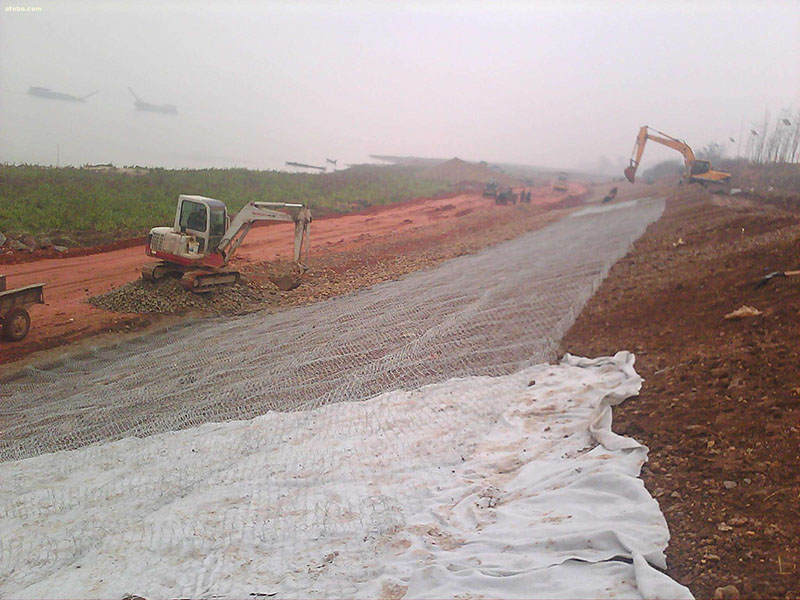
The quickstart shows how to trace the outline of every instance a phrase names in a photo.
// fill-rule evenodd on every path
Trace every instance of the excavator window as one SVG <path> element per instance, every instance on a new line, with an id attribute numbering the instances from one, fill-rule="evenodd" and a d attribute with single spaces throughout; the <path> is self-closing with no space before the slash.
<path id="1" fill-rule="evenodd" d="M 697 160 L 692 164 L 691 169 L 691 175 L 698 175 L 703 174 L 709 172 L 710 168 L 710 163 L 707 161 Z"/>
<path id="2" fill-rule="evenodd" d="M 207 223 L 207 210 L 205 205 L 200 203 L 187 200 L 184 200 L 181 207 L 180 227 L 183 232 L 187 229 L 200 232 L 205 232 Z"/>
<path id="3" fill-rule="evenodd" d="M 211 251 L 217 248 L 225 233 L 227 223 L 226 222 L 226 213 L 225 209 L 211 207 L 210 212 L 210 224 L 208 250 Z"/>
<path id="4" fill-rule="evenodd" d="M 218 209 L 216 210 L 212 208 L 210 215 L 210 236 L 222 236 L 225 234 L 226 224 L 226 215 L 224 209 Z"/>

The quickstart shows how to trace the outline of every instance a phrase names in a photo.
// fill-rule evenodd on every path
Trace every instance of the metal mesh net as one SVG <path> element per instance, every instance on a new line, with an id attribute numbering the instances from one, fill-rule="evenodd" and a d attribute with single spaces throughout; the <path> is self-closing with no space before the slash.
<path id="1" fill-rule="evenodd" d="M 615 261 L 625 254 L 629 246 L 663 210 L 662 201 L 644 200 L 605 209 L 587 209 L 552 225 L 473 255 L 450 260 L 438 267 L 322 303 L 274 314 L 257 313 L 238 318 L 207 320 L 175 328 L 134 341 L 70 357 L 41 368 L 28 367 L 12 379 L 2 382 L 3 409 L 0 419 L 0 461 L 23 458 L 98 442 L 184 429 L 205 423 L 246 419 L 272 411 L 304 410 L 342 401 L 360 401 L 391 389 L 408 389 L 458 376 L 507 374 L 554 357 L 559 341 Z"/>
<path id="2" fill-rule="evenodd" d="M 460 463 L 502 413 L 485 395 L 502 399 L 527 384 L 527 373 L 485 381 L 479 394 L 469 379 L 446 384 L 450 404 L 416 402 L 418 392 L 388 394 L 373 402 L 361 402 L 389 390 L 409 389 L 468 375 L 507 375 L 555 357 L 558 343 L 611 266 L 664 210 L 661 200 L 643 200 L 603 211 L 585 210 L 541 230 L 405 278 L 325 302 L 274 314 L 258 313 L 233 319 L 207 319 L 21 372 L 0 383 L 0 520 L 0 595 L 26 597 L 79 596 L 117 597 L 118 592 L 134 591 L 153 597 L 253 596 L 265 591 L 228 575 L 243 565 L 258 565 L 257 584 L 284 596 L 353 596 L 354 572 L 364 582 L 380 574 L 387 541 L 424 490 L 436 490 L 444 470 Z M 91 572 L 99 557 L 112 557 L 117 573 Z"/>

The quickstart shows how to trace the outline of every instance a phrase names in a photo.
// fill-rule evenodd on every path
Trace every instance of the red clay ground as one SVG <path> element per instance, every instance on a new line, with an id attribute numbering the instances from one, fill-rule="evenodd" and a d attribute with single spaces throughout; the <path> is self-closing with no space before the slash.
<path id="1" fill-rule="evenodd" d="M 423 199 L 369 210 L 363 213 L 318 219 L 311 226 L 311 269 L 303 286 L 287 294 L 276 294 L 275 307 L 317 300 L 425 266 L 454 255 L 453 251 L 463 244 L 463 254 L 545 223 L 537 216 L 585 193 L 585 187 L 571 183 L 568 194 L 554 192 L 549 188 L 533 189 L 532 205 L 496 206 L 492 200 L 476 194 L 463 194 L 443 199 Z M 142 243 L 129 247 L 79 256 L 45 259 L 1 266 L 10 288 L 44 282 L 47 305 L 32 307 L 32 330 L 25 340 L 15 343 L 0 342 L 0 364 L 16 361 L 38 351 L 56 347 L 105 332 L 123 332 L 144 327 L 153 322 L 156 317 L 106 311 L 90 305 L 85 300 L 139 278 L 141 266 L 147 261 Z M 277 224 L 253 229 L 231 263 L 233 267 L 251 274 L 261 283 L 258 276 L 270 270 L 263 262 L 286 260 L 291 254 L 293 234 L 292 225 Z"/>
<path id="2" fill-rule="evenodd" d="M 595 356 L 627 349 L 637 353 L 636 370 L 646 379 L 640 396 L 615 409 L 615 429 L 644 442 L 650 449 L 650 460 L 643 470 L 643 479 L 664 510 L 672 536 L 667 552 L 670 574 L 702 598 L 713 597 L 717 588 L 733 585 L 744 598 L 800 598 L 800 347 L 800 279 L 777 279 L 759 290 L 752 284 L 769 271 L 797 269 L 800 262 L 800 214 L 759 201 L 712 197 L 694 188 L 672 195 L 663 217 L 649 228 L 625 259 L 616 264 L 565 339 L 563 349 L 578 355 Z M 734 321 L 723 318 L 743 305 L 754 306 L 762 315 Z"/>

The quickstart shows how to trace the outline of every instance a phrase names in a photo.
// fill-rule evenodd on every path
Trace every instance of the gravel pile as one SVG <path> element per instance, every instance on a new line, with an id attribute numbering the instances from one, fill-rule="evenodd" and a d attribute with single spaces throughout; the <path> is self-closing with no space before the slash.
<path id="1" fill-rule="evenodd" d="M 89 298 L 88 302 L 96 307 L 111 311 L 125 313 L 152 313 L 171 314 L 197 310 L 215 313 L 235 314 L 246 312 L 253 309 L 255 304 L 262 302 L 267 295 L 276 293 L 274 289 L 265 289 L 254 284 L 240 283 L 203 294 L 192 293 L 182 287 L 177 279 L 169 277 L 156 282 L 138 280 L 106 293 Z"/>

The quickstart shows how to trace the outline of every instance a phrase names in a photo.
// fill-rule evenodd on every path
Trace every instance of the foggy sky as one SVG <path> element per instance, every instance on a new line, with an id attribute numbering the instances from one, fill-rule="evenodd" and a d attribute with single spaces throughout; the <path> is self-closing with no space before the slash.
<path id="1" fill-rule="evenodd" d="M 364 162 L 370 153 L 462 158 L 570 168 L 593 166 L 602 158 L 628 160 L 637 129 L 645 123 L 688 141 L 696 149 L 712 141 L 723 142 L 760 119 L 765 111 L 800 105 L 800 2 L 470 2 L 163 2 L 2 0 L 0 15 L 0 162 L 55 164 L 57 146 L 61 165 L 108 162 L 170 167 L 235 166 L 282 169 L 286 160 L 323 164 L 326 156 L 341 162 Z M 27 96 L 30 85 L 78 95 L 100 92 L 80 104 Z M 135 112 L 128 86 L 149 103 L 178 105 L 179 116 Z M 679 155 L 651 145 L 645 154 L 644 166 Z M 39 12 L 8 12 L 12 6 L 41 7 Z"/>

